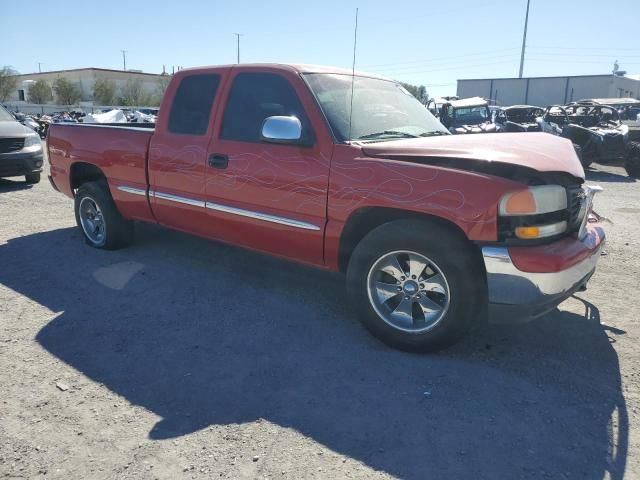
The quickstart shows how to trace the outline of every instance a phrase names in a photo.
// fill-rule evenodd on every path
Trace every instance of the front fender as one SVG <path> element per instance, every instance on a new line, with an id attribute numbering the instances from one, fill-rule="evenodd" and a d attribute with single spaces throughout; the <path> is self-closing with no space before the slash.
<path id="1" fill-rule="evenodd" d="M 348 148 L 337 146 L 332 164 L 328 200 L 328 217 L 325 250 L 327 264 L 338 265 L 339 240 L 344 227 L 353 213 L 364 208 L 376 208 L 393 209 L 440 218 L 456 225 L 470 241 L 497 241 L 497 207 L 501 197 L 506 193 L 523 187 L 520 183 L 492 175 L 437 166 L 412 163 L 399 160 L 376 159 L 364 157 L 348 158 Z"/>

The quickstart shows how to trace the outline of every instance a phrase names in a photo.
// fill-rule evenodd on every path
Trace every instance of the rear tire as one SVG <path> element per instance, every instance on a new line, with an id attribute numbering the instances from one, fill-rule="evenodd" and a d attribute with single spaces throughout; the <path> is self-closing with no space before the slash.
<path id="1" fill-rule="evenodd" d="M 77 191 L 75 198 L 75 215 L 77 224 L 87 244 L 95 248 L 110 250 L 122 248 L 129 245 L 133 238 L 133 222 L 123 218 L 119 212 L 104 181 L 83 183 Z"/>
<path id="2" fill-rule="evenodd" d="M 636 179 L 640 179 L 640 143 L 636 142 L 631 142 L 627 148 L 627 155 L 625 161 L 625 168 L 627 172 L 628 176 Z"/>
<path id="3" fill-rule="evenodd" d="M 31 173 L 33 174 L 29 174 L 25 175 L 25 180 L 27 184 L 36 184 L 40 182 L 41 178 L 41 173 Z"/>
<path id="4" fill-rule="evenodd" d="M 466 334 L 474 324 L 478 324 L 486 317 L 486 288 L 483 270 L 475 247 L 447 228 L 436 223 L 409 219 L 390 222 L 374 229 L 357 245 L 350 259 L 347 274 L 347 287 L 359 319 L 372 334 L 389 346 L 406 351 L 421 352 L 435 351 L 450 346 Z"/>

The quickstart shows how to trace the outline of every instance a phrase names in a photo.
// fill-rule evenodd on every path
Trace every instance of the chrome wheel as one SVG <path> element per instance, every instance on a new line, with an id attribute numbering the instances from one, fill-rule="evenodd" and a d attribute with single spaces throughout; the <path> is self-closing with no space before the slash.
<path id="1" fill-rule="evenodd" d="M 106 226 L 103 214 L 97 203 L 91 197 L 83 197 L 79 206 L 79 217 L 82 228 L 86 236 L 94 245 L 99 246 L 103 244 L 105 240 Z"/>
<path id="2" fill-rule="evenodd" d="M 448 283 L 442 271 L 433 261 L 421 254 L 410 251 L 393 251 L 382 256 L 375 262 L 369 271 L 367 278 L 368 297 L 373 309 L 386 323 L 395 328 L 406 332 L 415 333 L 425 332 L 435 327 L 445 315 L 450 303 L 450 292 Z"/>

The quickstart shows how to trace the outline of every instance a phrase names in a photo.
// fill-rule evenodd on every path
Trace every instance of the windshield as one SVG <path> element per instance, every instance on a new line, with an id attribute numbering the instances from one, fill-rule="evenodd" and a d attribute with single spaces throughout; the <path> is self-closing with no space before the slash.
<path id="1" fill-rule="evenodd" d="M 448 133 L 436 118 L 418 100 L 399 84 L 391 81 L 356 76 L 353 83 L 353 104 L 350 128 L 349 115 L 351 108 L 352 76 L 340 74 L 314 74 L 303 75 L 318 101 L 338 141 L 357 140 L 374 141 L 435 135 Z"/>
<path id="2" fill-rule="evenodd" d="M 510 121 L 517 123 L 533 122 L 538 117 L 543 115 L 544 111 L 540 108 L 511 108 L 504 111 L 505 117 Z"/>
<path id="3" fill-rule="evenodd" d="M 480 124 L 490 121 L 491 115 L 488 106 L 472 106 L 474 107 L 454 108 L 454 126 Z"/>
<path id="4" fill-rule="evenodd" d="M 9 112 L 4 109 L 4 107 L 0 106 L 0 121 L 15 121 L 15 119 Z"/>

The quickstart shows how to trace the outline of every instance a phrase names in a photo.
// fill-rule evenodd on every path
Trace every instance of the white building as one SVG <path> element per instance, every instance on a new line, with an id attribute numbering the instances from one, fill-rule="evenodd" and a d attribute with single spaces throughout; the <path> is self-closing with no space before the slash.
<path id="1" fill-rule="evenodd" d="M 115 97 L 119 96 L 121 88 L 131 79 L 139 80 L 145 93 L 155 95 L 162 91 L 162 87 L 166 85 L 170 77 L 166 74 L 158 74 L 144 73 L 140 71 L 127 71 L 95 68 L 74 69 L 17 75 L 18 81 L 16 89 L 5 102 L 10 105 L 22 107 L 28 105 L 29 95 L 29 87 L 38 80 L 45 80 L 52 88 L 54 81 L 58 78 L 65 78 L 79 86 L 81 91 L 81 105 L 93 105 L 93 87 L 96 80 L 105 79 L 115 82 Z M 51 103 L 55 103 L 55 95 Z"/>
<path id="2" fill-rule="evenodd" d="M 564 104 L 582 99 L 597 98 L 613 98 L 628 97 L 640 99 L 640 75 L 623 75 L 617 74 L 546 77 L 475 79 L 462 79 L 457 81 L 457 95 L 461 98 L 479 96 L 490 100 L 492 104 L 505 106 L 521 104 L 541 106 L 546 106 L 556 104 Z"/>

